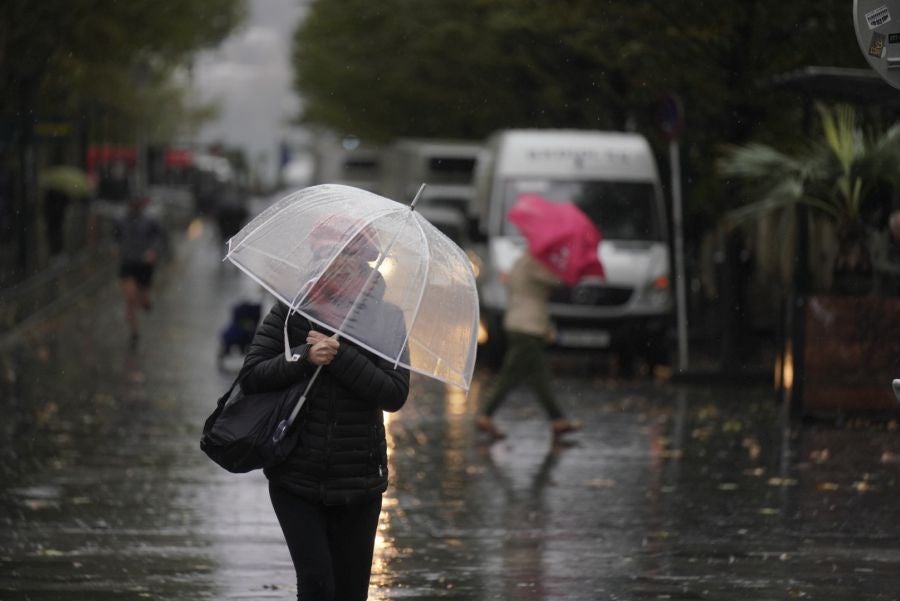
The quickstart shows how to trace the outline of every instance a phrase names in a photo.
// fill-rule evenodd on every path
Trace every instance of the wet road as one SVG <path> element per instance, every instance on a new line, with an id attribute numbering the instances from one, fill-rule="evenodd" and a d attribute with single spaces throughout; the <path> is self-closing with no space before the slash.
<path id="1" fill-rule="evenodd" d="M 511 398 L 497 419 L 510 438 L 489 447 L 472 429 L 472 418 L 489 373 L 480 373 L 470 395 L 415 377 L 409 404 L 389 421 L 392 481 L 381 520 L 370 598 L 479 600 L 804 599 L 900 600 L 900 437 L 896 423 L 852 423 L 841 429 L 815 424 L 788 430 L 768 390 L 683 388 L 654 382 L 618 383 L 587 359 L 555 358 L 561 403 L 587 426 L 570 447 L 552 447 L 546 423 L 525 394 Z M 231 378 L 216 368 L 217 336 L 227 320 L 229 305 L 252 289 L 244 277 L 220 263 L 219 251 L 208 232 L 185 245 L 158 283 L 154 310 L 145 318 L 145 334 L 137 352 L 128 352 L 117 288 L 107 287 L 53 321 L 8 342 L 0 353 L 0 600 L 288 599 L 294 596 L 293 571 L 260 474 L 233 476 L 219 469 L 198 451 L 198 429 Z"/>

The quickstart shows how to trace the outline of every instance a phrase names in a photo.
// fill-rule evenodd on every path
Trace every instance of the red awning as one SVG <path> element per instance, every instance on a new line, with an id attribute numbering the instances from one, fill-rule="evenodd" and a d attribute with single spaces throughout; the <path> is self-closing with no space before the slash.
<path id="1" fill-rule="evenodd" d="M 191 151 L 186 149 L 166 149 L 164 156 L 164 163 L 166 167 L 184 168 L 193 166 L 193 155 Z"/>

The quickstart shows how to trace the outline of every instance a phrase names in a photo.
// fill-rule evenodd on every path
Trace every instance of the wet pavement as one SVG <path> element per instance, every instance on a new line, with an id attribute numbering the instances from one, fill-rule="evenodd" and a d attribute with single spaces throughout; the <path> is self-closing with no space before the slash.
<path id="1" fill-rule="evenodd" d="M 535 600 L 709 599 L 713 600 L 854 599 L 900 600 L 900 434 L 897 423 L 852 421 L 839 428 L 826 424 L 789 425 L 767 390 L 679 387 L 658 381 L 619 382 L 608 375 L 601 357 L 556 356 L 554 361 L 561 404 L 587 426 L 565 446 L 552 446 L 546 422 L 525 392 L 512 397 L 497 417 L 508 438 L 490 446 L 472 429 L 472 418 L 491 373 L 480 371 L 470 395 L 415 376 L 409 403 L 389 420 L 391 484 L 380 524 L 370 599 Z M 184 244 L 159 281 L 139 349 L 129 352 L 117 287 L 109 285 L 56 318 L 2 343 L 0 358 L 0 599 L 11 601 L 165 599 L 293 599 L 293 571 L 260 474 L 232 476 L 211 463 L 198 449 L 199 427 L 232 376 L 216 369 L 217 340 L 233 302 L 253 291 L 244 277 L 222 262 L 210 231 Z"/>

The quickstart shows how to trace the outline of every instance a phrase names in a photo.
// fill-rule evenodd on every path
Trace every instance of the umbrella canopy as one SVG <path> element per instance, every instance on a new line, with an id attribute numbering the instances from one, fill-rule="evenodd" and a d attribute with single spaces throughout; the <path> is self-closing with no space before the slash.
<path id="1" fill-rule="evenodd" d="M 598 256 L 599 246 L 603 236 L 593 223 L 575 204 L 555 202 L 535 194 L 520 194 L 507 216 L 526 239 L 530 253 L 569 286 L 573 286 L 586 277 L 605 278 L 605 273 Z"/>
<path id="2" fill-rule="evenodd" d="M 47 169 L 41 172 L 38 179 L 40 188 L 44 190 L 54 190 L 71 197 L 82 197 L 90 195 L 93 189 L 93 184 L 85 172 L 81 169 L 71 166 L 55 166 Z"/>
<path id="3" fill-rule="evenodd" d="M 478 320 L 478 301 L 473 269 L 464 251 L 410 207 L 355 187 L 328 184 L 305 188 L 278 201 L 255 218 L 228 242 L 227 258 L 295 311 L 395 364 L 468 390 L 475 362 Z"/>

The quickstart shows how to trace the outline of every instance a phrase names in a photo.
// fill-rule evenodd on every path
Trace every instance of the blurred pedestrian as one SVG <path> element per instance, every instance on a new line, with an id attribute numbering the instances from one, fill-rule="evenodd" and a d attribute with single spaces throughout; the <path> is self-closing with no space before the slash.
<path id="1" fill-rule="evenodd" d="M 162 230 L 157 220 L 146 214 L 146 208 L 149 203 L 149 197 L 141 196 L 130 201 L 126 215 L 115 227 L 115 238 L 119 245 L 119 254 L 120 264 L 119 275 L 125 303 L 125 316 L 129 329 L 131 346 L 135 348 L 139 339 L 139 320 L 138 315 L 140 310 L 149 311 L 152 307 L 150 291 L 155 268 L 163 240 Z"/>
<path id="2" fill-rule="evenodd" d="M 562 283 L 557 277 L 526 251 L 516 262 L 510 272 L 507 280 L 508 302 L 504 323 L 507 345 L 502 365 L 480 414 L 476 418 L 476 426 L 495 440 L 505 436 L 496 426 L 492 417 L 501 406 L 511 391 L 520 383 L 526 383 L 534 393 L 551 422 L 551 429 L 555 441 L 563 434 L 580 429 L 580 422 L 567 419 L 554 398 L 549 367 L 545 354 L 545 346 L 552 338 L 553 333 L 549 316 L 549 298 L 553 289 Z"/>
<path id="3" fill-rule="evenodd" d="M 240 376 L 242 389 L 248 393 L 283 389 L 309 378 L 322 366 L 298 418 L 300 440 L 284 462 L 264 471 L 269 481 L 270 499 L 284 535 L 297 576 L 298 598 L 307 601 L 361 601 L 367 598 L 376 531 L 382 503 L 382 495 L 388 484 L 387 446 L 382 413 L 398 411 L 405 403 L 409 388 L 409 372 L 347 340 L 338 341 L 332 331 L 290 311 L 286 305 L 278 302 L 263 320 L 248 349 Z M 385 281 L 369 264 L 379 252 L 361 236 L 337 257 L 305 295 L 304 309 L 327 323 L 342 323 L 362 293 L 376 305 L 384 302 Z M 286 360 L 284 334 L 286 322 L 289 342 L 305 341 L 292 352 L 303 357 L 297 362 Z M 317 258 L 332 256 L 334 246 L 313 250 Z M 366 319 L 366 303 L 361 303 L 356 319 Z M 403 323 L 399 307 L 396 322 Z"/>

